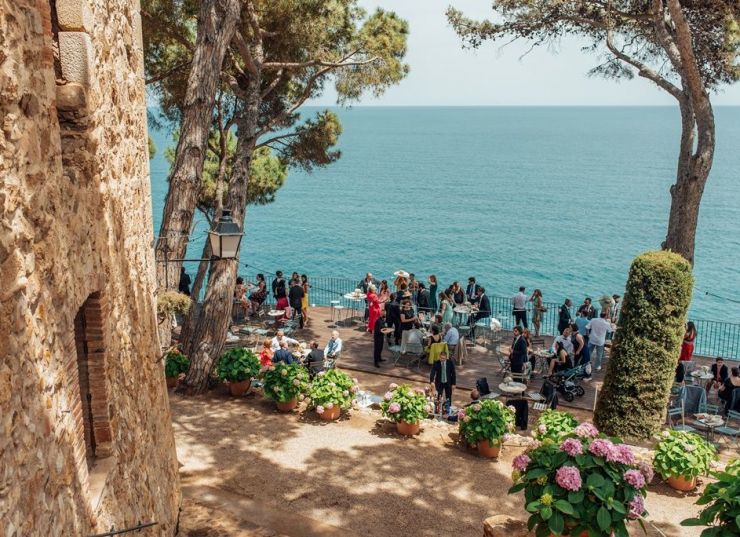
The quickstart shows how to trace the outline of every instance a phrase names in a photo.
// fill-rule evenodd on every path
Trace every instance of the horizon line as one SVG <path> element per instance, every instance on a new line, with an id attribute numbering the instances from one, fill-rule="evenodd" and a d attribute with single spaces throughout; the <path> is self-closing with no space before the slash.
<path id="1" fill-rule="evenodd" d="M 340 105 L 335 103 L 333 104 L 305 104 L 304 107 L 361 108 L 560 108 L 672 108 L 677 108 L 679 104 L 569 104 L 358 104 Z M 740 104 L 721 104 L 711 106 L 714 108 L 740 108 Z"/>

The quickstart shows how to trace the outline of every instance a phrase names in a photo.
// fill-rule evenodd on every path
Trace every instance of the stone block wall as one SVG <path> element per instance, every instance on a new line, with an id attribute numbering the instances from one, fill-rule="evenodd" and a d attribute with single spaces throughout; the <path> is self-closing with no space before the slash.
<path id="1" fill-rule="evenodd" d="M 141 31 L 138 0 L 0 0 L 0 536 L 83 536 L 152 521 L 157 525 L 136 535 L 174 535 L 180 499 L 174 441 L 160 357 L 154 293 L 154 266 Z"/>

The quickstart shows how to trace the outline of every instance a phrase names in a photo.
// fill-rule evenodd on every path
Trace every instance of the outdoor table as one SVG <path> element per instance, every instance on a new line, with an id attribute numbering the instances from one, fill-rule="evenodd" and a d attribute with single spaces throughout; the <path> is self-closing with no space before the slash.
<path id="1" fill-rule="evenodd" d="M 468 321 L 468 316 L 477 310 L 467 303 L 462 305 L 458 305 L 453 308 L 453 311 L 456 315 L 457 323 L 453 323 L 458 326 L 467 325 Z"/>
<path id="2" fill-rule="evenodd" d="M 351 314 L 350 316 L 351 322 L 354 322 L 354 318 L 355 318 L 358 311 L 358 303 L 365 301 L 367 294 L 362 294 L 348 293 L 344 295 L 344 298 L 350 302 Z"/>
<path id="3" fill-rule="evenodd" d="M 501 395 L 499 393 L 495 392 L 491 392 L 487 394 L 480 397 L 480 399 L 490 399 L 492 400 L 497 398 Z"/>
<path id="4" fill-rule="evenodd" d="M 535 371 L 541 374 L 549 369 L 549 359 L 552 354 L 548 349 L 539 349 L 532 354 L 536 357 L 534 371 Z"/>
<path id="5" fill-rule="evenodd" d="M 706 436 L 708 442 L 714 442 L 715 428 L 723 425 L 724 421 L 722 417 L 718 415 L 700 413 L 695 415 L 697 422 L 706 428 Z"/>
<path id="6" fill-rule="evenodd" d="M 368 408 L 374 405 L 380 405 L 383 399 L 380 396 L 376 395 L 371 391 L 358 391 L 356 398 L 359 408 Z"/>
<path id="7" fill-rule="evenodd" d="M 527 386 L 525 384 L 517 382 L 511 382 L 509 383 L 500 383 L 498 387 L 505 397 L 510 397 L 519 396 L 523 395 L 526 390 Z"/>
<path id="8" fill-rule="evenodd" d="M 279 318 L 285 315 L 285 310 L 269 310 L 268 314 L 273 320 L 273 326 L 276 327 L 278 323 Z"/>
<path id="9" fill-rule="evenodd" d="M 703 380 L 710 380 L 714 378 L 711 372 L 704 372 L 700 370 L 695 370 L 697 371 L 693 371 L 689 374 L 693 377 L 696 378 Z"/>

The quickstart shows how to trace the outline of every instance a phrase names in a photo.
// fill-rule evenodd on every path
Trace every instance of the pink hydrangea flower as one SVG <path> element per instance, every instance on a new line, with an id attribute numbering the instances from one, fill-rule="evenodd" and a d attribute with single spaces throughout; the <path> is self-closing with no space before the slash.
<path id="1" fill-rule="evenodd" d="M 574 438 L 569 438 L 564 441 L 560 447 L 560 450 L 568 454 L 569 456 L 574 457 L 583 453 L 583 445 L 578 439 Z"/>
<path id="2" fill-rule="evenodd" d="M 645 479 L 645 482 L 648 483 L 652 482 L 654 475 L 654 471 L 652 467 L 649 463 L 642 461 L 638 462 L 638 469 L 641 473 Z"/>
<path id="3" fill-rule="evenodd" d="M 635 458 L 634 454 L 629 446 L 624 444 L 619 444 L 614 446 L 611 452 L 607 456 L 607 460 L 610 462 L 618 462 L 627 465 L 633 465 L 635 462 Z"/>
<path id="4" fill-rule="evenodd" d="M 604 439 L 596 439 L 591 442 L 589 447 L 589 451 L 593 454 L 600 457 L 608 457 L 613 450 L 614 446 L 612 442 L 608 440 Z"/>
<path id="5" fill-rule="evenodd" d="M 294 384 L 292 385 L 299 386 L 300 384 L 300 380 L 296 378 L 297 379 L 294 379 L 292 383 Z"/>
<path id="6" fill-rule="evenodd" d="M 506 443 L 507 442 L 511 440 L 513 435 L 512 435 L 508 433 L 504 433 L 502 437 L 502 442 Z"/>
<path id="7" fill-rule="evenodd" d="M 512 465 L 514 469 L 520 472 L 524 472 L 531 461 L 531 459 L 526 453 L 522 453 L 514 458 L 512 462 Z"/>
<path id="8" fill-rule="evenodd" d="M 299 400 L 302 401 L 305 399 L 305 395 L 304 394 L 300 394 L 299 396 Z"/>
<path id="9" fill-rule="evenodd" d="M 463 419 L 466 415 L 465 411 L 464 409 L 460 409 L 458 412 L 458 419 Z"/>
<path id="10" fill-rule="evenodd" d="M 328 404 L 327 402 L 326 408 L 328 409 L 332 409 L 334 406 L 335 405 L 331 402 L 329 402 Z"/>
<path id="11" fill-rule="evenodd" d="M 642 473 L 638 470 L 633 469 L 625 472 L 623 476 L 625 481 L 634 487 L 638 489 L 645 487 L 645 478 Z"/>
<path id="12" fill-rule="evenodd" d="M 575 428 L 575 432 L 578 436 L 583 437 L 596 437 L 599 433 L 598 429 L 592 424 L 588 422 L 584 422 L 579 425 Z"/>
<path id="13" fill-rule="evenodd" d="M 581 489 L 582 483 L 582 479 L 579 471 L 576 467 L 568 466 L 562 466 L 556 472 L 555 481 L 563 489 L 575 492 Z"/>
<path id="14" fill-rule="evenodd" d="M 386 392 L 384 395 L 384 399 L 387 401 L 391 400 L 392 398 L 392 393 L 390 392 Z"/>
<path id="15" fill-rule="evenodd" d="M 643 497 L 638 494 L 630 501 L 629 506 L 629 510 L 628 517 L 631 519 L 636 519 L 640 518 L 645 511 L 644 502 Z"/>
<path id="16" fill-rule="evenodd" d="M 316 413 L 320 415 L 324 413 L 325 410 L 323 406 L 319 405 L 316 408 Z"/>
<path id="17" fill-rule="evenodd" d="M 350 390 L 353 393 L 355 393 L 359 390 L 359 386 L 355 384 L 355 385 L 352 386 Z"/>
<path id="18" fill-rule="evenodd" d="M 477 404 L 473 405 L 474 410 L 476 411 L 480 411 L 482 407 L 481 406 L 480 404 Z"/>
<path id="19" fill-rule="evenodd" d="M 399 386 L 395 383 L 391 383 L 389 386 L 390 389 L 392 390 L 397 388 Z"/>
<path id="20" fill-rule="evenodd" d="M 395 402 L 389 405 L 388 410 L 391 413 L 398 413 L 401 409 L 400 404 Z"/>
<path id="21" fill-rule="evenodd" d="M 547 428 L 545 424 L 541 424 L 538 426 L 538 430 L 540 434 L 546 434 L 547 430 Z"/>

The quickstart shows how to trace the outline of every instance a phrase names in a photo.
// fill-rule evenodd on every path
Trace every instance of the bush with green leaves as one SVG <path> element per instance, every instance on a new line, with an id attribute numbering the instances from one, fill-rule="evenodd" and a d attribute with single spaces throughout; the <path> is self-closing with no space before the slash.
<path id="1" fill-rule="evenodd" d="M 165 355 L 165 377 L 176 377 L 182 373 L 187 373 L 190 366 L 190 360 L 176 348 L 170 348 Z"/>
<path id="2" fill-rule="evenodd" d="M 716 459 L 716 451 L 713 445 L 707 442 L 699 435 L 691 432 L 671 430 L 663 432 L 661 438 L 656 447 L 653 462 L 656 472 L 664 478 L 681 477 L 688 479 L 707 474 L 710 468 L 710 463 Z"/>
<path id="3" fill-rule="evenodd" d="M 170 318 L 172 315 L 177 314 L 183 315 L 187 313 L 192 305 L 192 301 L 190 297 L 179 292 L 175 291 L 165 291 L 157 296 L 157 313 L 160 319 Z"/>
<path id="4" fill-rule="evenodd" d="M 263 389 L 265 397 L 279 403 L 284 403 L 294 399 L 303 400 L 308 389 L 309 376 L 307 370 L 301 365 L 296 363 L 292 364 L 287 364 L 283 362 L 279 362 L 262 369 L 262 375 Z"/>
<path id="5" fill-rule="evenodd" d="M 487 441 L 493 446 L 500 446 L 504 435 L 513 431 L 515 413 L 512 407 L 508 407 L 498 400 L 487 399 L 462 409 L 458 413 L 458 420 L 460 431 L 470 445 L 476 445 L 480 442 Z"/>
<path id="6" fill-rule="evenodd" d="M 220 357 L 216 369 L 218 377 L 223 380 L 231 382 L 239 382 L 257 377 L 260 370 L 260 365 L 259 358 L 250 350 L 242 348 L 235 348 L 227 351 Z"/>
<path id="7" fill-rule="evenodd" d="M 538 420 L 538 426 L 534 433 L 536 439 L 541 441 L 547 438 L 557 442 L 563 436 L 572 432 L 578 424 L 574 416 L 567 412 L 548 409 L 541 414 Z"/>
<path id="8" fill-rule="evenodd" d="M 707 485 L 696 505 L 708 505 L 700 512 L 698 517 L 685 520 L 681 522 L 681 526 L 710 526 L 702 532 L 701 537 L 731 537 L 740 535 L 740 458 L 728 464 L 724 471 L 718 471 L 711 474 L 718 481 Z"/>
<path id="9" fill-rule="evenodd" d="M 550 535 L 579 535 L 586 530 L 590 536 L 612 535 L 618 537 L 628 537 L 627 523 L 635 519 L 644 527 L 642 519 L 647 515 L 644 505 L 647 484 L 652 478 L 652 468 L 644 463 L 637 463 L 633 450 L 618 439 L 606 437 L 589 423 L 583 423 L 557 441 L 547 438 L 537 446 L 514 458 L 512 477 L 514 484 L 509 490 L 509 495 L 524 490 L 526 510 L 531 514 L 528 520 L 528 528 L 535 531 L 536 537 L 546 537 Z"/>
<path id="10" fill-rule="evenodd" d="M 392 383 L 388 392 L 385 393 L 381 405 L 381 409 L 384 416 L 395 422 L 405 422 L 409 424 L 416 424 L 428 416 L 432 409 L 426 398 L 423 390 L 413 388 L 407 384 L 399 385 Z"/>
<path id="11" fill-rule="evenodd" d="M 691 265 L 680 255 L 665 251 L 643 253 L 636 258 L 631 265 L 617 331 L 612 345 L 603 387 L 600 393 L 594 418 L 596 425 L 608 434 L 636 438 L 650 438 L 659 431 L 664 419 L 685 328 L 688 307 L 691 300 L 693 281 Z"/>
<path id="12" fill-rule="evenodd" d="M 318 413 L 323 413 L 324 408 L 330 409 L 337 406 L 344 410 L 348 409 L 351 406 L 354 396 L 358 389 L 356 381 L 346 373 L 336 368 L 323 371 L 318 373 L 311 383 L 308 396 L 309 397 L 308 404 L 309 408 L 316 408 Z"/>

